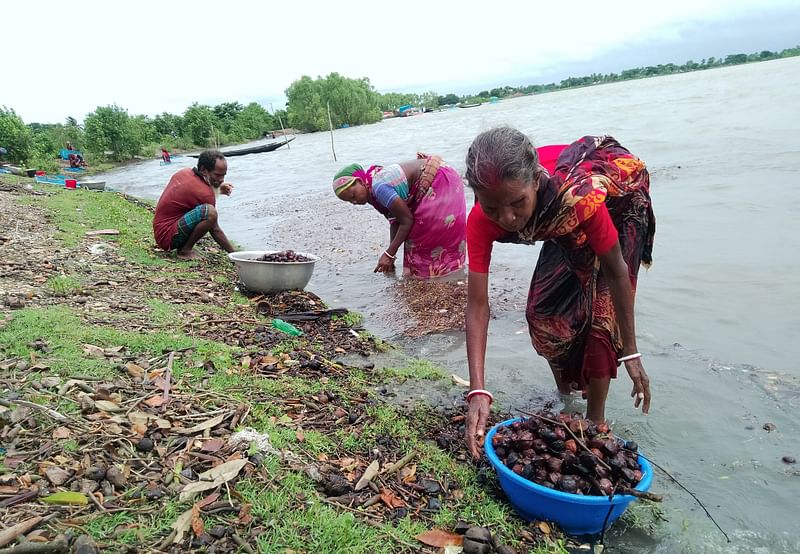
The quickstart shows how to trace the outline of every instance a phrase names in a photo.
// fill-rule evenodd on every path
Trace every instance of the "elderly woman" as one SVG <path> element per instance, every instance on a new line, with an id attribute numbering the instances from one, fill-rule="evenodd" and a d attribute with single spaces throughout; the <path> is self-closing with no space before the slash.
<path id="1" fill-rule="evenodd" d="M 634 405 L 647 413 L 650 405 L 649 381 L 637 349 L 634 320 L 634 295 L 639 265 L 651 263 L 655 223 L 649 192 L 649 176 L 644 163 L 610 137 L 585 137 L 568 146 L 550 146 L 535 150 L 527 136 L 512 128 L 496 128 L 480 134 L 473 142 L 467 154 L 467 179 L 478 200 L 468 219 L 469 276 L 466 321 L 470 387 L 466 433 L 466 443 L 474 456 L 479 455 L 477 438 L 483 437 L 492 396 L 483 383 L 489 313 L 488 296 L 488 272 L 493 241 L 525 244 L 543 243 L 529 291 L 526 315 L 534 349 L 548 361 L 560 393 L 570 394 L 575 388 L 586 390 L 588 419 L 603 422 L 606 399 L 611 378 L 616 378 L 618 364 L 624 363 L 633 384 Z"/>
<path id="2" fill-rule="evenodd" d="M 366 170 L 358 164 L 351 164 L 337 173 L 333 182 L 333 190 L 340 199 L 358 205 L 369 203 L 390 221 L 390 243 L 380 256 L 375 272 L 393 273 L 398 249 L 404 245 L 403 275 L 424 279 L 445 276 L 464 268 L 466 249 L 466 211 L 463 181 L 456 170 L 446 165 L 440 157 L 418 154 L 416 160 L 384 166 L 371 166 Z"/>

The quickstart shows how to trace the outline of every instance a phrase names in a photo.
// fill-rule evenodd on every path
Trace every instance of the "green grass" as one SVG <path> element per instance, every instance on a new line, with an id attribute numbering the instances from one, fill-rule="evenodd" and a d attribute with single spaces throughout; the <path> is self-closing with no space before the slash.
<path id="1" fill-rule="evenodd" d="M 118 236 L 106 236 L 101 239 L 116 241 L 120 248 L 120 254 L 129 260 L 144 265 L 163 265 L 167 263 L 165 259 L 154 255 L 153 247 L 152 214 L 147 210 L 127 200 L 119 194 L 108 192 L 100 194 L 77 191 L 58 190 L 43 200 L 43 205 L 54 215 L 53 220 L 59 230 L 58 237 L 66 246 L 76 246 L 87 231 L 111 228 L 121 231 Z"/>
<path id="2" fill-rule="evenodd" d="M 399 367 L 389 367 L 381 369 L 379 374 L 386 378 L 395 378 L 402 381 L 410 379 L 423 380 L 438 380 L 446 377 L 446 373 L 440 368 L 428 360 L 411 358 L 407 362 L 405 366 Z"/>
<path id="3" fill-rule="evenodd" d="M 353 327 L 357 326 L 361 324 L 363 320 L 363 315 L 357 312 L 353 311 L 349 311 L 342 315 L 335 315 L 331 317 L 332 320 L 337 321 L 342 320 L 348 327 Z"/>
<path id="4" fill-rule="evenodd" d="M 57 275 L 49 278 L 45 284 L 45 285 L 55 296 L 69 296 L 81 291 L 82 285 L 80 281 L 74 277 L 66 275 Z"/>
<path id="5" fill-rule="evenodd" d="M 38 339 L 45 339 L 56 354 L 45 359 L 52 369 L 66 375 L 79 373 L 107 377 L 113 376 L 116 372 L 112 363 L 103 358 L 88 357 L 83 350 L 83 344 L 90 344 L 104 348 L 124 346 L 133 354 L 157 355 L 169 350 L 195 347 L 197 356 L 214 361 L 218 369 L 228 367 L 232 362 L 232 348 L 222 344 L 205 340 L 197 340 L 184 335 L 165 332 L 145 333 L 128 332 L 110 328 L 84 325 L 74 311 L 64 307 L 50 307 L 37 309 L 25 309 L 15 312 L 13 320 L 0 333 L 0 351 L 6 357 L 26 357 L 30 354 L 27 344 Z M 181 359 L 175 362 L 176 377 L 193 369 L 183 367 Z"/>

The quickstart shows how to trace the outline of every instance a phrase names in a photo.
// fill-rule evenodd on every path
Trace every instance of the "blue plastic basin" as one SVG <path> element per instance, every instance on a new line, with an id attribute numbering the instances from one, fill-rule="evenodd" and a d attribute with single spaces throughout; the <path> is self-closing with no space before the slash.
<path id="1" fill-rule="evenodd" d="M 513 508 L 527 521 L 536 520 L 545 520 L 555 522 L 567 533 L 574 536 L 599 535 L 603 530 L 604 521 L 607 528 L 622 515 L 630 503 L 637 498 L 630 495 L 615 495 L 611 497 L 578 495 L 555 490 L 539 485 L 514 473 L 497 457 L 492 444 L 492 440 L 498 429 L 522 420 L 522 418 L 515 418 L 500 423 L 490 430 L 485 439 L 485 452 L 490 462 L 496 470 L 500 484 Z M 638 459 L 644 477 L 634 489 L 644 492 L 649 490 L 652 479 L 652 466 L 640 455 Z M 610 515 L 607 514 L 613 505 Z"/>

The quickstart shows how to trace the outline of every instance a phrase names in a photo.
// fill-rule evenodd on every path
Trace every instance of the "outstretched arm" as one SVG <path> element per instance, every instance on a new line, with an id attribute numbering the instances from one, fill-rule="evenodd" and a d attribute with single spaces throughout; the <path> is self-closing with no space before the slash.
<path id="1" fill-rule="evenodd" d="M 634 295 L 628 267 L 622 255 L 618 240 L 615 245 L 604 254 L 599 256 L 602 270 L 608 280 L 611 296 L 622 338 L 623 346 L 622 357 L 638 353 L 635 330 L 634 305 Z M 651 397 L 648 377 L 639 357 L 625 362 L 626 369 L 633 382 L 633 388 L 631 395 L 634 399 L 634 407 L 642 406 L 643 413 L 649 413 Z"/>
<path id="2" fill-rule="evenodd" d="M 484 389 L 485 360 L 489 317 L 488 286 L 488 273 L 469 272 L 468 281 L 468 290 L 466 314 L 466 342 L 470 381 L 470 390 Z M 466 442 L 469 450 L 476 459 L 479 455 L 479 444 L 484 435 L 490 407 L 490 398 L 482 394 L 476 394 L 469 399 L 466 432 Z"/>
<path id="3" fill-rule="evenodd" d="M 225 251 L 229 253 L 234 251 L 235 249 L 219 225 L 215 223 L 210 232 L 212 237 Z"/>

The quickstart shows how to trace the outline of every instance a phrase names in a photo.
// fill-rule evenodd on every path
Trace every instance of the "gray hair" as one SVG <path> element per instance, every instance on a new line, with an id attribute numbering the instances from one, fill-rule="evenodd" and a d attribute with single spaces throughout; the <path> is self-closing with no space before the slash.
<path id="1" fill-rule="evenodd" d="M 538 156 L 530 140 L 525 134 L 511 127 L 497 127 L 481 133 L 473 141 L 468 151 L 466 159 L 466 178 L 470 187 L 474 190 L 484 190 L 493 188 L 510 179 L 517 179 L 527 182 L 533 182 L 540 170 Z"/>

